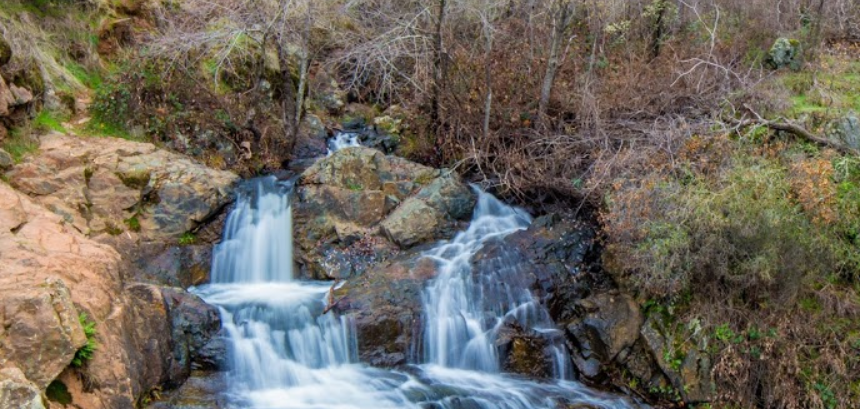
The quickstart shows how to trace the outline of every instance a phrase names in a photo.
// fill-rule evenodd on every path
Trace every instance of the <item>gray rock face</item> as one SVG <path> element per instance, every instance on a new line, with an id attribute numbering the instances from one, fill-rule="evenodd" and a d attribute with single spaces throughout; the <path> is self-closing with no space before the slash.
<path id="1" fill-rule="evenodd" d="M 197 296 L 180 289 L 172 288 L 163 288 L 161 292 L 167 307 L 171 331 L 173 366 L 171 381 L 175 386 L 184 381 L 191 373 L 193 367 L 206 367 L 211 368 L 211 351 L 206 349 L 214 347 L 211 343 L 217 336 L 221 327 L 220 315 L 217 308 L 206 303 Z"/>
<path id="2" fill-rule="evenodd" d="M 829 138 L 843 145 L 856 150 L 860 150 L 860 118 L 855 112 L 851 112 L 843 117 L 828 124 L 826 128 L 826 133 Z"/>
<path id="3" fill-rule="evenodd" d="M 45 409 L 40 389 L 35 385 L 27 380 L 23 373 L 18 369 L 13 367 L 0 370 L 0 407 L 5 408 L 28 409 Z"/>
<path id="4" fill-rule="evenodd" d="M 599 365 L 611 365 L 623 351 L 625 358 L 639 337 L 639 332 L 644 319 L 637 303 L 630 296 L 616 292 L 609 292 L 594 295 L 576 303 L 576 308 L 580 309 L 580 316 L 566 324 L 566 330 L 569 338 L 574 342 L 576 346 L 573 356 L 574 362 L 584 375 L 592 378 L 598 375 L 600 369 L 595 367 L 595 363 Z"/>
<path id="5" fill-rule="evenodd" d="M 331 156 L 318 161 L 303 173 L 298 182 L 293 206 L 297 260 L 302 267 L 304 276 L 319 278 L 344 278 L 361 274 L 369 265 L 402 250 L 434 240 L 449 237 L 457 223 L 470 215 L 476 201 L 472 192 L 454 177 L 398 157 L 387 156 L 376 150 L 358 147 L 340 150 Z"/>

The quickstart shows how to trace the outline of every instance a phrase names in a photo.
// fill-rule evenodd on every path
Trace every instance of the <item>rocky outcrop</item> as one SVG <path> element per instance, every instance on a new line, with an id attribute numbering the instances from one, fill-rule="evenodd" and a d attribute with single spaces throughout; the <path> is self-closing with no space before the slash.
<path id="1" fill-rule="evenodd" d="M 0 349 L 0 369 L 17 370 L 41 392 L 56 378 L 67 386 L 77 406 L 91 408 L 132 408 L 139 397 L 155 387 L 177 385 L 189 374 L 196 351 L 203 349 L 219 327 L 217 312 L 194 296 L 179 290 L 125 282 L 120 255 L 111 247 L 94 241 L 77 231 L 62 217 L 46 209 L 4 183 L 0 183 L 0 297 L 2 301 L 2 333 Z M 78 369 L 69 366 L 77 350 L 87 342 L 79 317 L 82 313 L 95 324 L 96 352 Z"/>
<path id="2" fill-rule="evenodd" d="M 294 204 L 295 238 L 297 245 L 297 258 L 305 276 L 317 278 L 344 278 L 361 274 L 371 263 L 379 261 L 397 252 L 427 242 L 451 236 L 460 222 L 470 215 L 476 201 L 472 192 L 454 176 L 393 156 L 387 156 L 376 150 L 358 147 L 343 149 L 311 166 L 299 177 Z"/>
<path id="3" fill-rule="evenodd" d="M 84 138 L 55 133 L 42 137 L 39 154 L 14 167 L 7 175 L 11 185 L 55 213 L 63 217 L 64 221 L 79 231 L 91 236 L 104 233 L 117 235 L 121 233 L 138 236 L 144 240 L 166 240 L 177 239 L 184 233 L 194 229 L 218 213 L 232 199 L 231 187 L 239 179 L 235 174 L 206 168 L 180 155 L 157 149 L 154 145 L 110 138 Z"/>

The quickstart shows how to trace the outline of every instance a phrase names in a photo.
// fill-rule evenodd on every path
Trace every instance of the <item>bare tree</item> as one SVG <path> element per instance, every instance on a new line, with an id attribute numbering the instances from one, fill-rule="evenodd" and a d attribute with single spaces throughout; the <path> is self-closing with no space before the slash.
<path id="1" fill-rule="evenodd" d="M 560 63 L 564 57 L 562 54 L 562 46 L 570 42 L 569 34 L 575 15 L 575 4 L 574 0 L 553 0 L 550 10 L 553 24 L 550 40 L 550 52 L 542 84 L 538 109 L 538 119 L 541 123 L 545 123 L 547 109 Z"/>

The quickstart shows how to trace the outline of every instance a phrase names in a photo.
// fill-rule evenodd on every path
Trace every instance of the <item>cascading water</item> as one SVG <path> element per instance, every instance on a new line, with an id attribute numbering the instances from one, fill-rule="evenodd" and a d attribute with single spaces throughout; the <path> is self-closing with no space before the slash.
<path id="1" fill-rule="evenodd" d="M 486 242 L 503 237 L 516 231 L 526 229 L 531 223 L 531 217 L 523 211 L 503 204 L 490 194 L 475 189 L 478 200 L 469 228 L 458 234 L 449 242 L 441 243 L 425 255 L 436 261 L 439 274 L 423 294 L 425 316 L 425 340 L 426 362 L 448 367 L 477 370 L 492 373 L 499 373 L 499 359 L 495 342 L 499 331 L 505 323 L 513 320 L 523 327 L 543 333 L 557 332 L 548 313 L 532 295 L 527 282 L 521 282 L 521 276 L 503 256 L 481 261 L 485 266 L 479 275 L 473 273 L 472 258 Z M 565 347 L 558 342 L 551 346 L 555 377 L 565 379 L 571 375 Z M 554 340 L 562 340 L 559 335 Z"/>
<path id="2" fill-rule="evenodd" d="M 575 382 L 561 379 L 543 383 L 500 374 L 493 342 L 501 322 L 511 318 L 531 328 L 548 327 L 548 318 L 524 288 L 514 284 L 505 290 L 472 280 L 469 264 L 473 254 L 488 240 L 527 227 L 530 217 L 481 192 L 471 227 L 449 242 L 441 244 L 426 254 L 439 262 L 440 274 L 424 294 L 428 320 L 426 341 L 427 363 L 397 371 L 378 369 L 357 363 L 357 342 L 351 319 L 323 313 L 330 282 L 296 281 L 292 273 L 292 234 L 288 184 L 271 177 L 246 181 L 225 226 L 223 241 L 214 249 L 212 283 L 192 290 L 220 309 L 224 327 L 229 338 L 229 390 L 225 392 L 231 409 L 270 409 L 303 408 L 336 409 L 432 408 L 447 409 L 474 408 L 547 409 L 580 403 L 603 408 L 635 408 L 628 399 L 593 391 Z M 494 302 L 481 301 L 482 295 L 500 291 Z M 504 267 L 501 275 L 490 280 L 504 279 Z"/>
<path id="3" fill-rule="evenodd" d="M 359 141 L 359 137 L 357 133 L 345 132 L 340 132 L 335 135 L 327 141 L 328 149 L 327 157 L 331 155 L 338 150 L 345 148 L 352 147 L 356 147 L 361 146 Z"/>

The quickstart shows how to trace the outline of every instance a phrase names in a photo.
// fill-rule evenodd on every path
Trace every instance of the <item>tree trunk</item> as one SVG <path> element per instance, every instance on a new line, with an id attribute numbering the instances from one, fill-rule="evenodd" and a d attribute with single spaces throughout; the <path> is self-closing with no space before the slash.
<path id="1" fill-rule="evenodd" d="M 434 37 L 434 75 L 431 93 L 431 124 L 432 130 L 438 139 L 439 128 L 441 124 L 440 109 L 440 98 L 445 76 L 444 67 L 443 42 L 442 31 L 447 5 L 447 0 L 438 0 L 438 11 Z"/>
<path id="2" fill-rule="evenodd" d="M 290 69 L 289 56 L 281 38 L 276 43 L 277 52 L 281 75 L 283 82 L 281 89 L 282 109 L 282 117 L 285 136 L 285 140 L 278 144 L 280 154 L 284 156 L 291 156 L 296 143 L 297 135 L 297 129 L 295 121 L 295 113 L 299 107 L 296 106 L 297 94 L 294 81 Z"/>
<path id="3" fill-rule="evenodd" d="M 493 29 L 488 21 L 485 24 L 485 85 L 486 89 L 483 126 L 483 134 L 484 140 L 488 140 L 490 131 L 490 120 L 491 116 L 493 95 L 492 80 L 492 70 L 490 62 L 492 57 L 493 43 Z"/>
<path id="4" fill-rule="evenodd" d="M 665 26 L 665 16 L 668 5 L 665 0 L 659 0 L 656 4 L 657 10 L 656 9 L 657 14 L 656 19 L 652 28 L 652 35 L 650 47 L 651 51 L 651 60 L 657 59 L 661 51 L 662 41 L 665 31 L 664 24 Z"/>
<path id="5" fill-rule="evenodd" d="M 296 94 L 294 125 L 294 129 L 298 130 L 302 120 L 304 109 L 304 102 L 306 94 L 307 80 L 311 58 L 310 53 L 311 43 L 312 13 L 312 9 L 314 0 L 308 0 L 305 21 L 305 25 L 302 37 L 303 42 L 300 59 L 299 83 Z"/>
<path id="6" fill-rule="evenodd" d="M 546 114 L 554 83 L 561 59 L 561 51 L 569 26 L 571 22 L 573 13 L 571 0 L 556 0 L 557 9 L 555 14 L 554 25 L 551 37 L 550 49 L 550 53 L 542 85 L 538 109 L 538 120 L 541 124 L 545 124 Z"/>

